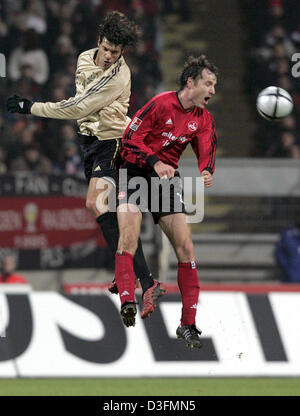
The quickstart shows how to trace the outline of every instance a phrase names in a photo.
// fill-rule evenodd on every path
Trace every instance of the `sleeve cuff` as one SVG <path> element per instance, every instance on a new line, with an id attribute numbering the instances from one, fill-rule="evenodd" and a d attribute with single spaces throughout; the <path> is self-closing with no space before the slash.
<path id="1" fill-rule="evenodd" d="M 204 168 L 201 172 L 202 174 L 203 171 L 207 171 L 212 175 L 213 174 L 213 170 L 209 167 Z"/>
<path id="2" fill-rule="evenodd" d="M 146 162 L 153 168 L 156 163 L 160 161 L 160 159 L 154 154 L 146 158 Z"/>
<path id="3" fill-rule="evenodd" d="M 32 102 L 29 109 L 30 113 L 30 114 L 35 115 L 34 112 L 31 111 L 35 109 L 33 107 L 35 103 L 36 102 Z"/>

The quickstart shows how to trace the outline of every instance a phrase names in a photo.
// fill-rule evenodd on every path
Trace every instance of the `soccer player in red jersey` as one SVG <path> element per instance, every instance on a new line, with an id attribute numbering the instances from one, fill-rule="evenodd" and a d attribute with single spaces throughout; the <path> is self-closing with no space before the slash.
<path id="1" fill-rule="evenodd" d="M 122 140 L 121 154 L 123 162 L 122 167 L 127 169 L 127 184 L 133 177 L 142 177 L 150 186 L 153 179 L 178 179 L 178 186 L 174 184 L 175 190 L 170 197 L 170 208 L 166 210 L 160 207 L 166 198 L 162 197 L 161 186 L 152 188 L 144 198 L 149 210 L 172 244 L 178 260 L 178 283 L 182 299 L 182 309 L 181 324 L 177 329 L 177 337 L 185 340 L 188 346 L 201 348 L 200 336 L 201 332 L 196 326 L 195 322 L 199 292 L 199 283 L 190 226 L 187 222 L 185 213 L 178 167 L 179 160 L 186 147 L 190 142 L 197 158 L 199 169 L 204 181 L 204 186 L 208 187 L 212 186 L 212 177 L 215 167 L 216 135 L 214 119 L 205 107 L 215 93 L 217 69 L 205 56 L 190 57 L 184 66 L 180 80 L 180 90 L 165 92 L 154 97 L 138 111 L 125 131 Z M 142 217 L 141 211 L 135 202 L 128 201 L 134 189 L 125 188 L 120 178 L 117 211 L 120 235 L 115 264 L 115 276 L 121 300 L 121 315 L 126 326 L 134 325 L 136 310 L 134 292 L 134 275 L 132 261 L 137 245 Z M 160 204 L 157 212 L 153 212 L 153 200 L 160 197 Z M 181 213 L 174 209 L 174 205 L 181 206 Z M 146 303 L 148 299 L 142 299 Z"/>

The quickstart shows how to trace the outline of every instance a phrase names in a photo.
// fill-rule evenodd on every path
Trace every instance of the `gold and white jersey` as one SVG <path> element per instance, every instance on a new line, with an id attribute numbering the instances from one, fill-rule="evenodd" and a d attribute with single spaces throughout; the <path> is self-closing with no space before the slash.
<path id="1" fill-rule="evenodd" d="M 94 64 L 94 58 L 97 48 L 95 48 L 81 53 L 78 58 L 76 74 L 76 96 L 56 103 L 46 102 L 47 103 L 35 102 L 31 108 L 31 114 L 42 117 L 58 119 L 76 119 L 81 134 L 95 136 L 100 140 L 107 140 L 121 137 L 130 121 L 130 119 L 127 114 L 129 103 L 131 84 L 131 79 L 130 70 L 122 56 L 118 59 L 116 63 L 106 70 L 105 70 Z"/>

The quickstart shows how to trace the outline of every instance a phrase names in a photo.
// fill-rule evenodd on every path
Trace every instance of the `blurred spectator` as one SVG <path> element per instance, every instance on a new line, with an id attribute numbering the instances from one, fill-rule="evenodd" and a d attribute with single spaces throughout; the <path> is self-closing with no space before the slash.
<path id="1" fill-rule="evenodd" d="M 6 173 L 7 169 L 6 158 L 7 158 L 7 154 L 5 149 L 1 146 L 0 147 L 0 175 L 4 173 Z"/>
<path id="2" fill-rule="evenodd" d="M 42 174 L 48 174 L 52 173 L 52 164 L 50 160 L 45 156 L 41 153 L 37 146 L 33 145 L 29 145 L 24 151 L 24 155 L 18 157 L 11 161 L 10 169 L 14 172 L 21 171 L 27 171 L 34 172 Z"/>
<path id="3" fill-rule="evenodd" d="M 186 0 L 179 0 L 179 2 L 174 2 L 174 0 L 164 0 L 162 3 L 162 13 L 165 15 L 173 14 L 174 13 L 178 13 L 180 17 L 183 22 L 188 22 L 190 19 L 190 6 L 188 1 Z"/>
<path id="4" fill-rule="evenodd" d="M 246 89 L 252 96 L 254 101 L 261 90 L 266 87 L 272 85 L 283 88 L 291 94 L 294 104 L 293 114 L 282 120 L 280 124 L 267 122 L 257 116 L 257 127 L 254 138 L 252 156 L 261 157 L 284 157 L 299 158 L 299 130 L 300 100 L 300 86 L 299 79 L 293 78 L 291 69 L 292 63 L 291 58 L 294 53 L 298 52 L 300 43 L 300 2 L 296 0 L 241 0 L 241 4 L 244 10 L 245 17 L 248 21 L 249 35 L 249 57 L 247 65 L 248 71 L 246 78 Z M 279 127 L 289 131 L 282 134 Z"/>
<path id="5" fill-rule="evenodd" d="M 271 21 L 274 20 L 274 21 L 281 20 L 284 14 L 284 10 L 282 2 L 282 0 L 269 0 L 268 3 L 268 13 Z"/>
<path id="6" fill-rule="evenodd" d="M 154 55 L 147 52 L 146 47 L 146 42 L 142 40 L 138 42 L 135 53 L 135 61 L 137 65 L 137 68 L 143 68 L 145 74 L 147 74 L 146 77 L 147 82 L 151 82 L 154 87 L 158 85 L 162 77 L 160 69 L 158 64 L 157 59 Z"/>
<path id="7" fill-rule="evenodd" d="M 40 0 L 27 0 L 25 3 L 25 10 L 22 15 L 26 28 L 35 30 L 39 34 L 44 34 L 47 29 L 47 24 L 45 18 L 45 11 L 44 2 Z"/>
<path id="8" fill-rule="evenodd" d="M 299 156 L 297 149 L 299 149 L 299 145 L 297 143 L 296 138 L 294 133 L 290 131 L 287 131 L 282 133 L 281 138 L 281 142 L 283 150 L 283 154 L 286 153 L 286 157 L 298 158 Z"/>
<path id="9" fill-rule="evenodd" d="M 83 166 L 82 161 L 77 144 L 71 141 L 67 141 L 63 146 L 61 153 L 58 158 L 58 161 L 54 167 L 54 173 L 60 173 L 69 175 L 73 175 L 83 177 Z"/>
<path id="10" fill-rule="evenodd" d="M 74 46 L 73 46 L 71 38 L 65 35 L 61 35 L 57 40 L 55 45 L 54 46 L 52 53 L 51 65 L 58 71 L 64 69 L 67 65 L 71 57 L 72 58 L 73 57 L 75 50 Z"/>
<path id="11" fill-rule="evenodd" d="M 296 222 L 286 229 L 281 232 L 279 241 L 276 245 L 275 250 L 275 256 L 277 263 L 280 268 L 282 272 L 282 278 L 285 282 L 296 283 L 300 283 L 300 216 Z"/>
<path id="12" fill-rule="evenodd" d="M 14 257 L 10 255 L 7 255 L 2 258 L 1 263 L 1 270 L 0 283 L 9 284 L 28 284 L 28 283 L 25 277 L 21 275 L 16 273 L 16 262 Z"/>
<path id="13" fill-rule="evenodd" d="M 300 25 L 299 25 L 296 30 L 293 31 L 291 35 L 291 39 L 295 45 L 295 48 L 296 46 L 297 50 L 299 50 L 300 44 Z"/>
<path id="14" fill-rule="evenodd" d="M 68 98 L 70 97 L 68 96 L 74 96 L 76 92 L 74 82 L 74 70 L 72 74 L 68 72 L 62 71 L 58 71 L 53 74 L 52 85 L 53 83 L 53 89 L 51 88 L 50 94 L 49 98 L 55 100 L 54 91 L 60 90 L 60 93 L 62 97 L 63 95 L 63 99 Z M 68 62 L 68 67 L 69 65 L 69 60 Z M 68 68 L 67 66 L 66 71 Z"/>
<path id="15" fill-rule="evenodd" d="M 6 22 L 5 21 L 5 15 L 2 4 L 0 4 L 0 48 L 1 52 L 5 54 L 6 52 L 6 46 L 5 48 L 6 39 L 8 32 L 8 26 Z"/>
<path id="16" fill-rule="evenodd" d="M 0 113 L 0 134 L 1 140 L 0 144 L 6 147 L 7 146 L 9 146 L 12 140 L 12 128 L 10 124 L 5 122 L 5 121 L 1 112 Z"/>
<path id="17" fill-rule="evenodd" d="M 281 133 L 270 145 L 266 152 L 266 157 L 274 157 L 295 158 L 300 158 L 300 144 L 293 130 L 286 130 Z"/>
<path id="18" fill-rule="evenodd" d="M 297 129 L 297 121 L 294 115 L 290 115 L 286 117 L 280 123 L 282 128 L 288 130 L 298 131 L 298 135 L 300 134 L 300 130 Z"/>
<path id="19" fill-rule="evenodd" d="M 31 29 L 22 34 L 21 39 L 21 46 L 19 46 L 14 49 L 9 57 L 8 66 L 8 75 L 13 81 L 17 81 L 23 77 L 32 80 L 38 84 L 43 84 L 47 81 L 49 74 L 49 68 L 47 54 L 39 46 L 38 37 L 34 30 Z"/>
<path id="20" fill-rule="evenodd" d="M 18 138 L 19 144 L 21 151 L 25 150 L 27 148 L 31 145 L 34 145 L 35 141 L 35 137 L 36 125 L 34 124 L 26 124 L 26 127 L 21 131 L 19 136 Z"/>

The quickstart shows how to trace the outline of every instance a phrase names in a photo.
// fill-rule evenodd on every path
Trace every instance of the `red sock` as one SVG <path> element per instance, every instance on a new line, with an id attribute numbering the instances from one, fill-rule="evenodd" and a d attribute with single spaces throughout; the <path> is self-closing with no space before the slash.
<path id="1" fill-rule="evenodd" d="M 182 302 L 182 307 L 181 326 L 191 325 L 196 323 L 195 322 L 199 293 L 199 283 L 196 264 L 193 260 L 192 262 L 182 263 L 178 263 L 178 283 L 181 294 Z"/>
<path id="2" fill-rule="evenodd" d="M 115 278 L 119 293 L 122 306 L 126 302 L 135 302 L 135 276 L 133 266 L 133 256 L 129 253 L 123 250 L 122 253 L 116 253 L 115 258 Z"/>

